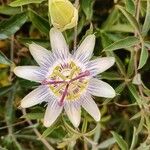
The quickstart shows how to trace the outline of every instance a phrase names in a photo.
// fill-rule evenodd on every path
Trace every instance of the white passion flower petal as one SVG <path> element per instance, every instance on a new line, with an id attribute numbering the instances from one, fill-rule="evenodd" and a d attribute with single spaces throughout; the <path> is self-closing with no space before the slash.
<path id="1" fill-rule="evenodd" d="M 77 106 L 72 103 L 66 103 L 65 107 L 64 105 L 65 111 L 70 121 L 72 122 L 73 126 L 77 128 L 79 126 L 81 118 L 81 107 L 79 106 Z"/>
<path id="2" fill-rule="evenodd" d="M 74 58 L 84 63 L 87 61 L 89 61 L 89 60 L 92 56 L 95 44 L 95 35 L 93 34 L 94 35 L 90 35 L 86 37 L 78 48 L 76 52 L 74 54 Z"/>
<path id="3" fill-rule="evenodd" d="M 91 78 L 89 82 L 88 88 L 88 92 L 93 95 L 96 96 L 100 97 L 111 98 L 115 97 L 116 94 L 114 89 L 107 83 L 102 81 L 95 78 Z"/>
<path id="4" fill-rule="evenodd" d="M 95 120 L 96 121 L 100 121 L 101 115 L 97 105 L 96 104 L 92 98 L 90 94 L 87 94 L 87 95 L 83 97 L 82 106 Z"/>
<path id="5" fill-rule="evenodd" d="M 21 103 L 21 107 L 23 108 L 27 108 L 38 104 L 43 102 L 44 101 L 48 101 L 49 97 L 51 96 L 50 93 L 49 88 L 46 86 L 42 85 L 40 86 L 31 92 L 26 96 L 22 99 Z"/>
<path id="6" fill-rule="evenodd" d="M 62 111 L 63 107 L 58 105 L 58 102 L 55 100 L 53 100 L 52 104 L 50 101 L 48 104 L 44 118 L 44 126 L 46 127 L 50 127 L 58 117 Z"/>
<path id="7" fill-rule="evenodd" d="M 18 77 L 32 81 L 39 82 L 40 82 L 44 79 L 44 75 L 43 77 L 42 72 L 40 72 L 40 67 L 36 66 L 19 66 L 15 68 L 14 71 L 14 72 Z"/>
<path id="8" fill-rule="evenodd" d="M 56 56 L 57 56 L 59 57 L 57 58 L 66 59 L 69 54 L 69 49 L 67 44 L 63 35 L 58 29 L 54 28 L 53 27 L 50 31 L 50 39 L 52 50 Z"/>
<path id="9" fill-rule="evenodd" d="M 90 72 L 92 76 L 94 76 L 105 71 L 110 68 L 110 67 L 114 65 L 115 61 L 114 57 L 102 57 L 104 58 L 100 58 L 93 60 L 89 61 L 89 62 L 86 66 Z"/>
<path id="10" fill-rule="evenodd" d="M 40 66 L 47 65 L 48 63 L 49 66 L 52 65 L 53 61 L 54 63 L 54 57 L 51 56 L 51 52 L 41 46 L 34 43 L 30 44 L 29 43 L 29 48 L 30 52 L 35 60 Z"/>

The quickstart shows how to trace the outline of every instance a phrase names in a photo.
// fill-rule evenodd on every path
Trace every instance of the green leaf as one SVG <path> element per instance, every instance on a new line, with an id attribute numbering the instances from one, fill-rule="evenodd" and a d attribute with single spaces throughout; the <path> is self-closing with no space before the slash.
<path id="1" fill-rule="evenodd" d="M 88 122 L 86 116 L 84 114 L 84 118 L 81 131 L 83 132 L 81 133 L 85 133 L 87 129 Z"/>
<path id="2" fill-rule="evenodd" d="M 12 7 L 16 7 L 26 5 L 33 3 L 41 3 L 45 0 L 18 0 L 11 2 L 9 5 Z"/>
<path id="3" fill-rule="evenodd" d="M 141 69 L 146 63 L 148 59 L 149 53 L 148 55 L 148 51 L 146 47 L 142 46 L 142 50 L 141 51 L 139 64 L 138 69 Z"/>
<path id="4" fill-rule="evenodd" d="M 11 126 L 11 128 L 12 128 L 11 124 L 12 126 L 14 119 L 14 105 L 13 104 L 15 96 L 16 90 L 16 86 L 15 84 L 11 90 L 10 90 L 8 94 L 8 98 L 6 102 L 5 111 L 6 109 L 5 114 L 5 118 L 7 125 L 7 126 Z M 9 134 L 13 134 L 11 133 L 9 132 Z"/>
<path id="5" fill-rule="evenodd" d="M 140 35 L 140 27 L 137 21 L 134 16 L 127 11 L 121 6 L 117 5 L 116 7 L 118 8 L 127 19 L 134 28 L 139 35 Z"/>
<path id="6" fill-rule="evenodd" d="M 134 37 L 130 36 L 132 37 L 127 37 L 118 41 L 117 41 L 113 43 L 107 47 L 102 50 L 104 51 L 111 51 L 120 49 L 125 48 L 131 47 L 140 43 L 139 39 L 135 37 Z"/>
<path id="7" fill-rule="evenodd" d="M 91 23 L 89 29 L 87 29 L 85 35 L 81 37 L 83 38 L 80 40 L 79 46 L 88 35 L 93 34 L 93 25 Z"/>
<path id="8" fill-rule="evenodd" d="M 124 64 L 120 58 L 113 52 L 109 52 L 111 57 L 112 55 L 115 59 L 116 64 L 119 70 L 122 75 L 126 76 L 126 69 Z"/>
<path id="9" fill-rule="evenodd" d="M 8 85 L 10 86 L 5 86 L 0 88 L 0 96 L 1 96 L 9 92 L 13 87 L 13 86 Z"/>
<path id="10" fill-rule="evenodd" d="M 132 140 L 130 148 L 130 150 L 134 150 L 136 144 L 138 139 L 137 133 L 137 129 L 134 127 L 133 133 Z"/>
<path id="11" fill-rule="evenodd" d="M 19 41 L 20 42 L 26 46 L 28 47 L 28 44 L 34 43 L 33 42 L 46 48 L 49 48 L 50 44 L 50 41 L 45 39 L 40 39 L 26 38 L 20 38 L 18 39 Z"/>
<path id="12" fill-rule="evenodd" d="M 43 113 L 27 113 L 27 114 L 22 116 L 21 118 L 35 119 L 41 119 L 45 116 L 44 115 Z"/>
<path id="13" fill-rule="evenodd" d="M 118 86 L 116 87 L 118 88 L 115 88 L 116 93 L 118 94 L 122 93 L 126 86 L 126 83 L 122 83 Z M 103 105 L 105 105 L 109 103 L 112 99 L 108 98 L 110 99 L 106 99 L 103 103 Z"/>
<path id="14" fill-rule="evenodd" d="M 108 56 L 112 56 L 116 58 L 115 59 L 117 66 L 121 73 L 121 74 L 125 76 L 126 74 L 125 66 L 124 65 L 121 60 L 114 52 L 110 51 L 106 51 L 106 53 Z M 104 32 L 101 32 L 100 34 L 103 47 L 104 48 L 109 46 L 110 44 L 111 46 L 112 40 L 111 38 L 110 40 L 110 36 Z"/>
<path id="15" fill-rule="evenodd" d="M 64 119 L 63 117 L 63 122 L 65 127 L 69 133 L 73 134 L 80 135 L 80 132 L 79 132 L 71 127 Z"/>
<path id="16" fill-rule="evenodd" d="M 142 115 L 137 129 L 136 134 L 139 134 L 142 130 L 144 126 L 145 122 L 145 118 L 144 120 L 145 117 L 143 116 Z"/>
<path id="17" fill-rule="evenodd" d="M 55 129 L 59 128 L 59 124 L 56 128 L 56 123 L 55 126 L 53 125 L 45 130 L 42 134 L 41 138 L 44 138 L 51 134 Z"/>
<path id="18" fill-rule="evenodd" d="M 114 32 L 122 32 L 133 33 L 134 32 L 134 28 L 129 24 L 118 24 L 120 23 L 113 25 L 109 28 L 106 28 L 105 31 Z"/>
<path id="19" fill-rule="evenodd" d="M 5 6 L 0 6 L 0 14 L 9 15 L 14 15 L 20 13 L 21 13 L 21 8 L 14 8 L 9 6 L 3 5 Z"/>
<path id="20" fill-rule="evenodd" d="M 150 28 L 150 0 L 147 0 L 147 8 L 146 15 L 143 27 L 142 28 L 142 32 L 143 36 L 146 36 Z"/>
<path id="21" fill-rule="evenodd" d="M 130 53 L 130 58 L 128 66 L 127 73 L 128 78 L 129 78 L 133 75 L 134 71 L 134 48 Z"/>
<path id="22" fill-rule="evenodd" d="M 129 90 L 132 94 L 140 108 L 142 107 L 142 102 L 137 90 L 133 84 L 129 84 L 128 86 Z"/>
<path id="23" fill-rule="evenodd" d="M 5 39 L 12 35 L 16 33 L 26 21 L 27 20 L 27 16 L 26 13 L 21 13 L 16 15 L 15 15 L 8 19 L 8 20 L 0 22 L 0 39 Z"/>
<path id="24" fill-rule="evenodd" d="M 146 46 L 149 50 L 150 48 L 150 41 L 146 41 L 144 42 L 145 48 Z"/>
<path id="25" fill-rule="evenodd" d="M 112 39 L 110 39 L 109 35 L 105 32 L 104 31 L 100 31 L 101 42 L 102 44 L 103 49 L 107 47 L 113 43 Z"/>
<path id="26" fill-rule="evenodd" d="M 50 26 L 48 21 L 42 17 L 40 16 L 34 11 L 30 9 L 29 13 L 29 17 L 33 24 L 37 29 L 43 33 L 48 34 L 50 30 Z"/>
<path id="27" fill-rule="evenodd" d="M 92 130 L 84 134 L 86 136 L 91 136 L 96 132 L 98 127 L 99 127 L 99 124 L 97 124 L 95 128 Z"/>
<path id="28" fill-rule="evenodd" d="M 88 0 L 84 1 L 86 0 L 81 0 L 81 6 L 83 10 L 83 12 L 84 12 L 86 16 L 86 20 L 91 20 L 92 19 L 93 11 L 93 7 L 94 1 L 92 0 Z"/>
<path id="29" fill-rule="evenodd" d="M 100 77 L 102 78 L 100 79 L 113 80 L 123 80 L 125 79 L 121 77 L 120 74 L 119 74 L 116 72 L 103 72 L 105 73 L 101 73 Z"/>
<path id="30" fill-rule="evenodd" d="M 0 149 L 3 150 L 9 150 L 7 149 L 0 146 Z"/>
<path id="31" fill-rule="evenodd" d="M 114 6 L 114 8 L 109 15 L 106 21 L 103 23 L 102 28 L 104 30 L 109 30 L 112 26 L 118 19 L 118 15 L 119 17 L 118 12 L 118 8 L 117 10 Z"/>
<path id="32" fill-rule="evenodd" d="M 78 32 L 77 30 L 78 34 L 79 35 L 82 31 L 83 27 L 85 26 L 86 18 L 83 14 L 81 14 L 81 18 L 78 23 Z M 68 29 L 68 31 L 69 31 L 69 30 Z M 73 41 L 73 38 L 72 39 Z"/>
<path id="33" fill-rule="evenodd" d="M 125 90 L 126 84 L 127 83 L 122 83 L 116 88 L 115 89 L 116 93 L 119 94 L 122 92 L 123 92 L 124 88 Z"/>
<path id="34" fill-rule="evenodd" d="M 101 135 L 101 125 L 99 123 L 98 126 L 94 135 L 93 140 L 93 141 L 98 143 L 99 140 Z"/>
<path id="35" fill-rule="evenodd" d="M 111 116 L 109 115 L 107 116 L 103 116 L 101 119 L 101 123 L 107 123 L 111 118 Z"/>
<path id="36" fill-rule="evenodd" d="M 115 139 L 114 138 L 110 138 L 106 140 L 101 143 L 96 147 L 99 149 L 107 149 L 108 148 L 115 143 Z"/>
<path id="37" fill-rule="evenodd" d="M 141 117 L 141 112 L 139 112 L 137 113 L 130 118 L 130 120 L 134 120 L 140 117 Z"/>
<path id="38" fill-rule="evenodd" d="M 113 132 L 111 132 L 116 141 L 121 149 L 122 150 L 128 150 L 128 146 L 126 142 L 120 135 L 115 132 L 111 131 Z"/>
<path id="39" fill-rule="evenodd" d="M 12 63 L 0 50 L 0 64 L 11 65 Z"/>
<path id="40" fill-rule="evenodd" d="M 133 0 L 125 0 L 126 8 L 127 11 L 133 15 L 135 14 L 135 6 Z"/>

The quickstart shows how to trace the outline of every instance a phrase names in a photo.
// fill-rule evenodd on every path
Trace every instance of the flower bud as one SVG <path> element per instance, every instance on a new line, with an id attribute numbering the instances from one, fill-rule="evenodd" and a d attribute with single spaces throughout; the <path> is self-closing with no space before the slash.
<path id="1" fill-rule="evenodd" d="M 51 20 L 52 23 L 54 27 L 62 31 L 64 31 L 64 30 L 72 28 L 77 25 L 78 19 L 78 11 L 72 4 L 69 0 L 49 0 L 49 9 Z"/>

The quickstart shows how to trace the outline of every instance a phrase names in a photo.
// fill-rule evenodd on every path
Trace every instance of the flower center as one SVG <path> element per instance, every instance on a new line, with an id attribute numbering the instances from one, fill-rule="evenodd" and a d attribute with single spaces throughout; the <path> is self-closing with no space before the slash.
<path id="1" fill-rule="evenodd" d="M 54 69 L 50 76 L 49 76 L 48 80 L 43 81 L 43 84 L 48 84 L 50 88 L 54 94 L 55 95 L 59 97 L 61 97 L 60 102 L 61 103 L 63 103 L 64 99 L 70 101 L 72 101 L 76 99 L 80 98 L 81 95 L 85 90 L 88 84 L 88 77 L 86 76 L 90 76 L 89 71 L 85 71 L 83 72 L 81 68 L 78 66 L 72 61 L 68 63 L 62 65 L 62 64 L 57 65 Z"/>

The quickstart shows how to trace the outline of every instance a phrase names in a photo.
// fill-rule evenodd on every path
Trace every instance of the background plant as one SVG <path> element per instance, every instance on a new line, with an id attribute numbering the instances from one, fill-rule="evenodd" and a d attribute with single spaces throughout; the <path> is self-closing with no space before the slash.
<path id="1" fill-rule="evenodd" d="M 82 111 L 82 121 L 78 129 L 73 128 L 64 113 L 60 116 L 55 124 L 51 127 L 46 129 L 41 123 L 45 109 L 39 105 L 27 110 L 28 111 L 19 109 L 20 101 L 24 96 L 37 86 L 36 84 L 22 79 L 16 78 L 12 71 L 15 65 L 30 65 L 35 63 L 28 50 L 28 43 L 34 42 L 47 48 L 50 49 L 49 40 L 49 31 L 52 26 L 48 14 L 48 2 L 45 0 L 26 0 L 6 1 L 2 0 L 0 8 L 0 70 L 0 149 L 17 150 L 29 149 L 33 150 L 52 149 L 89 149 L 96 150 L 100 149 L 127 150 L 150 150 L 150 114 L 149 110 L 150 100 L 150 60 L 149 56 L 150 44 L 150 35 L 149 31 L 150 27 L 150 0 L 82 0 L 74 2 L 79 10 L 79 22 L 77 27 L 63 32 L 71 50 L 76 46 L 76 42 L 80 43 L 87 34 L 96 33 L 96 47 L 94 53 L 94 57 L 107 56 L 114 56 L 116 60 L 115 66 L 98 77 L 108 81 L 116 90 L 117 95 L 114 99 L 94 98 L 100 109 L 102 116 L 101 122 L 97 123 L 84 111 Z"/>

